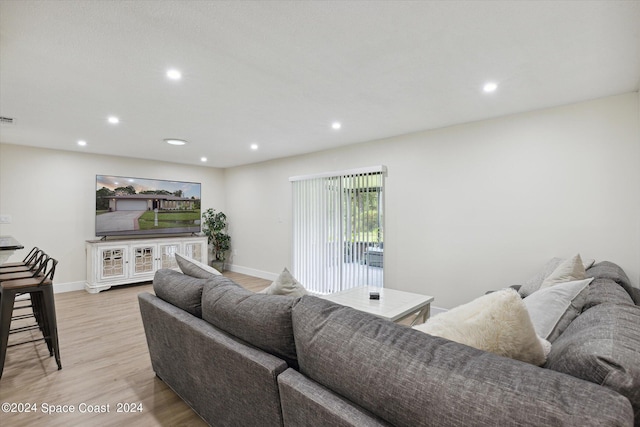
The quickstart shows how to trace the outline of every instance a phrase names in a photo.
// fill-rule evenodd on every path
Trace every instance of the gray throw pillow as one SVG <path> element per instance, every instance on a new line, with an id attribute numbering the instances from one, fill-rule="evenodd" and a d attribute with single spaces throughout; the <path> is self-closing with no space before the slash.
<path id="1" fill-rule="evenodd" d="M 153 281 L 153 288 L 156 295 L 163 300 L 199 318 L 202 318 L 202 313 L 201 304 L 203 287 L 206 279 L 195 278 L 170 269 L 161 269 L 156 272 Z"/>
<path id="2" fill-rule="evenodd" d="M 200 262 L 184 255 L 178 254 L 180 253 L 175 253 L 175 258 L 179 267 L 184 274 L 194 277 L 199 278 L 207 279 L 218 275 L 222 274 L 214 268 Z"/>
<path id="3" fill-rule="evenodd" d="M 276 279 L 272 284 L 258 293 L 262 294 L 275 295 L 285 295 L 295 297 L 300 297 L 308 293 L 302 284 L 299 283 L 288 270 L 286 267 L 284 269 Z"/>

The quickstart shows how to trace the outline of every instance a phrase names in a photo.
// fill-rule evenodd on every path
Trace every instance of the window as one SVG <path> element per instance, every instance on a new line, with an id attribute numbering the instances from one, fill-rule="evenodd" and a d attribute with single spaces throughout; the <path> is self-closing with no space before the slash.
<path id="1" fill-rule="evenodd" d="M 309 291 L 327 294 L 359 286 L 383 286 L 384 244 L 384 179 L 387 167 L 377 166 L 371 168 L 290 178 L 293 190 L 293 274 Z"/>

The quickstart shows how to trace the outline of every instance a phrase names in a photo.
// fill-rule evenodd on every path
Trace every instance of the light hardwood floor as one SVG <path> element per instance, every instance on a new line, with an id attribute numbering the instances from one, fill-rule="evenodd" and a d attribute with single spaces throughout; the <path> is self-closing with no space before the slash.
<path id="1" fill-rule="evenodd" d="M 54 358 L 49 356 L 46 344 L 42 342 L 8 348 L 4 370 L 0 383 L 0 402 L 4 405 L 0 411 L 0 425 L 13 427 L 26 426 L 202 426 L 206 425 L 176 394 L 157 378 L 152 370 L 136 295 L 142 291 L 153 292 L 151 284 L 119 286 L 95 295 L 80 291 L 55 294 L 61 358 L 63 369 L 58 371 Z M 258 291 L 269 285 L 270 281 L 227 271 L 225 274 L 248 289 Z M 10 344 L 17 338 L 24 341 L 26 333 L 10 336 Z M 45 410 L 64 411 L 73 408 L 75 412 L 45 414 Z M 119 409 L 129 409 L 132 405 L 138 412 L 128 413 L 118 412 Z M 6 402 L 11 406 L 21 412 L 6 412 Z M 109 412 L 87 412 L 92 409 L 106 410 L 108 405 Z"/>

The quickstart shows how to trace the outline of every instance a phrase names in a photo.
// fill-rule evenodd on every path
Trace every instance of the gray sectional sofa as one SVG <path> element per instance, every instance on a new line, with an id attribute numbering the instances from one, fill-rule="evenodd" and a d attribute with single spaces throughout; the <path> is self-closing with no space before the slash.
<path id="1" fill-rule="evenodd" d="M 158 271 L 154 280 L 154 294 L 140 293 L 139 302 L 154 372 L 211 425 L 222 426 L 500 426 L 511 425 L 640 426 L 640 305 L 640 291 L 633 287 L 622 270 L 613 263 L 599 263 L 586 272 L 597 278 L 591 283 L 588 302 L 583 311 L 554 342 L 545 367 L 539 367 L 478 350 L 312 296 L 299 298 L 254 294 L 221 275 L 202 280 L 169 270 Z"/>

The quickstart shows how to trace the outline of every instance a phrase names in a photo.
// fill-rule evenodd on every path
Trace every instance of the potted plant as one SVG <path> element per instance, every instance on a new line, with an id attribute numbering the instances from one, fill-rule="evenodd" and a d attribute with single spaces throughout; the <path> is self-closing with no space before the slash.
<path id="1" fill-rule="evenodd" d="M 211 265 L 219 271 L 222 272 L 224 269 L 224 264 L 226 260 L 228 250 L 230 249 L 230 236 L 226 234 L 227 224 L 226 215 L 222 212 L 216 212 L 215 209 L 209 208 L 202 214 L 203 222 L 203 232 L 208 238 L 208 242 L 212 248 L 213 258 Z"/>

